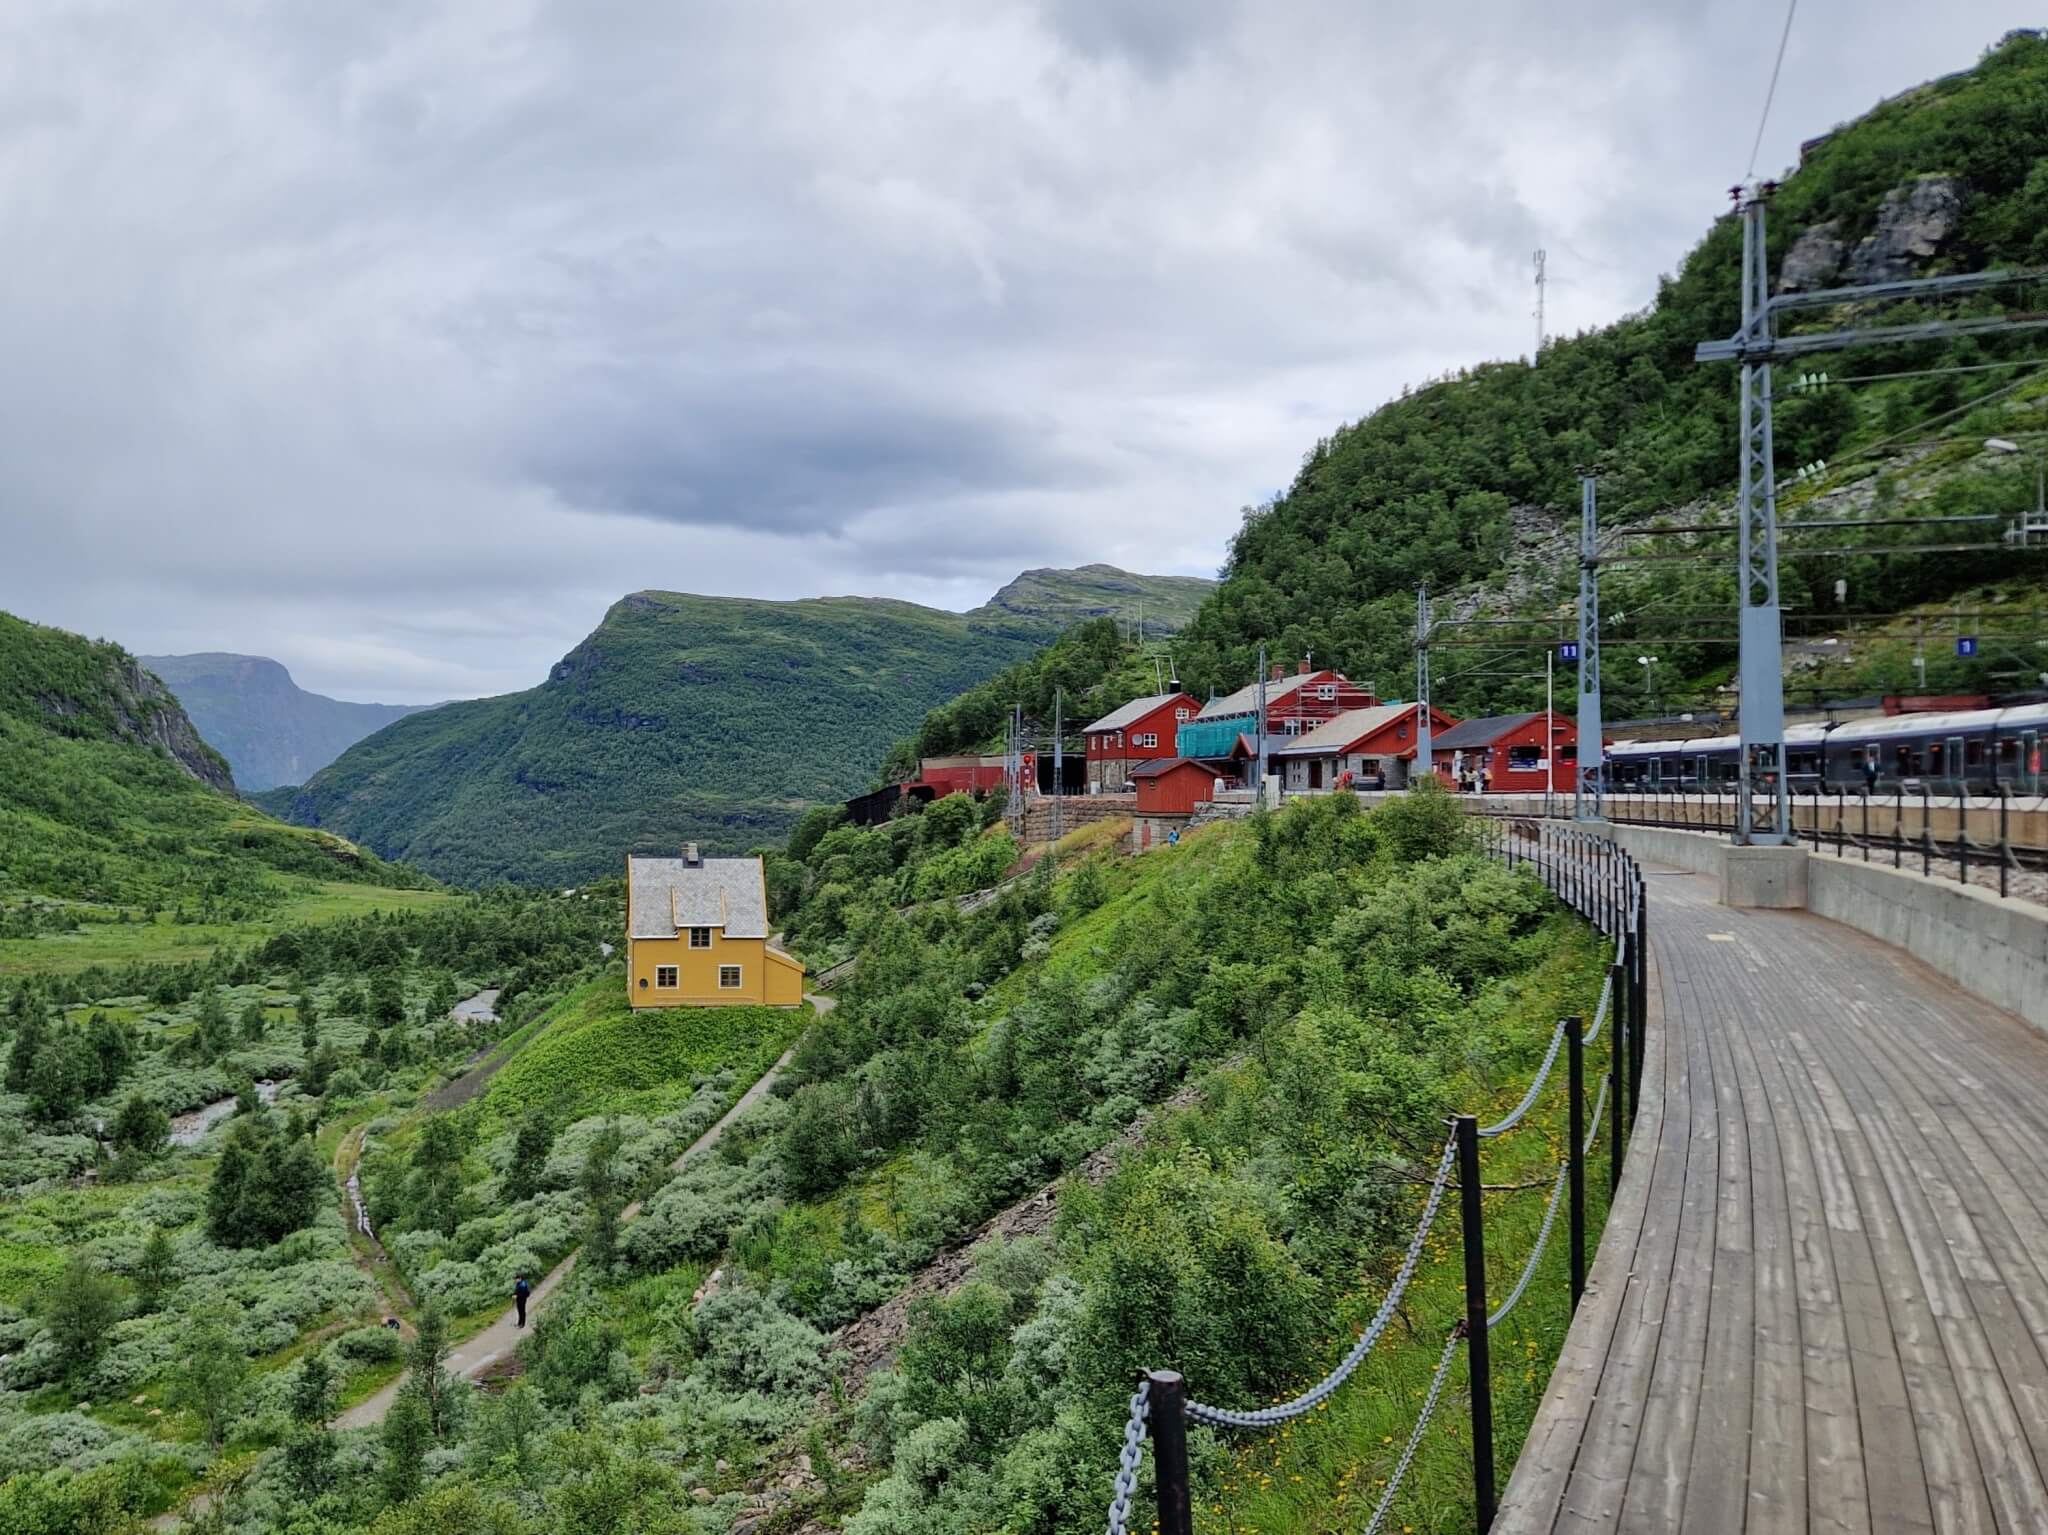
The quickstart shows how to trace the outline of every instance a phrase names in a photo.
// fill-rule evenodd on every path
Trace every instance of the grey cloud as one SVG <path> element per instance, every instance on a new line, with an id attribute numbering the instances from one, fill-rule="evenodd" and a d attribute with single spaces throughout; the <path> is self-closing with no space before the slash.
<path id="1" fill-rule="evenodd" d="M 1638 307 L 1713 216 L 1747 152 L 1782 3 L 1463 0 L 1403 9 L 1338 0 L 1001 0 L 947 11 L 909 0 L 833 9 L 793 0 L 445 0 L 241 8 L 17 0 L 0 25 L 0 572 L 0 606 L 160 652 L 225 648 L 278 654 L 324 692 L 421 700 L 530 683 L 624 591 L 651 585 L 771 597 L 854 590 L 972 606 L 1022 566 L 1099 559 L 1185 572 L 1215 568 L 1243 506 L 1288 476 L 1313 440 L 1416 381 L 1529 346 L 1528 251 L 1552 249 L 1551 328 L 1566 332 Z M 1936 71 L 1959 67 L 2029 10 L 2017 0 L 1962 0 L 1942 8 L 1863 7 L 1853 29 L 1801 16 L 1761 163 L 1782 166 L 1802 138 Z"/>

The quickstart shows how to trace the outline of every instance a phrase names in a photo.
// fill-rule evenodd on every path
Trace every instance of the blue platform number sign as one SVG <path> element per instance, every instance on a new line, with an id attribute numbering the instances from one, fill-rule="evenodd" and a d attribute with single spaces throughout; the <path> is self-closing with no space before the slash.
<path id="1" fill-rule="evenodd" d="M 1558 650 L 1558 656 L 1560 660 L 1570 662 L 1579 660 L 1579 645 L 1575 642 L 1566 642 L 1559 645 Z"/>
<path id="2" fill-rule="evenodd" d="M 1973 657 L 1977 654 L 1977 636 L 1957 636 L 1955 648 L 1957 656 L 1966 658 Z"/>

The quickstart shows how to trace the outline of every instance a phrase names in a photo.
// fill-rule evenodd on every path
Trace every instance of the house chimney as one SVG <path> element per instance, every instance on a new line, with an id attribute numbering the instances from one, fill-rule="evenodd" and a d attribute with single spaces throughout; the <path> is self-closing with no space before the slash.
<path id="1" fill-rule="evenodd" d="M 1180 694 L 1183 690 L 1181 680 L 1176 677 L 1169 679 L 1167 683 L 1167 689 L 1170 694 Z"/>
<path id="2" fill-rule="evenodd" d="M 1280 680 L 1284 673 L 1284 667 L 1279 663 L 1272 663 L 1270 670 L 1270 675 L 1269 680 L 1274 681 Z"/>
<path id="3" fill-rule="evenodd" d="M 1312 669 L 1312 665 L 1310 659 L 1304 658 L 1298 662 L 1298 675 L 1309 675 Z"/>
<path id="4" fill-rule="evenodd" d="M 682 857 L 686 866 L 695 867 L 701 865 L 698 844 L 693 841 L 684 843 Z"/>

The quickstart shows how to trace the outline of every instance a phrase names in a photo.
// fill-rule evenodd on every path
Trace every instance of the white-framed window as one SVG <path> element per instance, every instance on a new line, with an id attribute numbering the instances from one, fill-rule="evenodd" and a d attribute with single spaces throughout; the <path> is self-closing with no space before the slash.
<path id="1" fill-rule="evenodd" d="M 655 973 L 655 984 L 658 989 L 676 989 L 679 983 L 678 976 L 678 967 L 674 965 L 657 965 Z"/>
<path id="2" fill-rule="evenodd" d="M 1282 721 L 1282 731 L 1284 735 L 1292 737 L 1302 733 L 1303 723 L 1300 719 L 1289 718 Z"/>
<path id="3" fill-rule="evenodd" d="M 689 929 L 689 947 L 693 949 L 703 949 L 711 947 L 712 942 L 711 933 L 711 928 L 707 926 L 694 926 Z"/>
<path id="4" fill-rule="evenodd" d="M 742 985 L 741 965 L 720 965 L 718 975 L 718 984 L 721 989 L 737 989 Z"/>
<path id="5" fill-rule="evenodd" d="M 1185 706 L 1179 706 L 1174 709 L 1174 717 L 1177 723 L 1186 723 L 1191 717 L 1192 711 Z"/>
<path id="6" fill-rule="evenodd" d="M 1157 733 L 1148 732 L 1135 735 L 1132 743 L 1139 748 L 1156 748 L 1158 740 Z"/>
<path id="7" fill-rule="evenodd" d="M 1315 695 L 1318 699 L 1327 700 L 1334 700 L 1337 694 L 1337 684 L 1327 682 L 1316 685 Z"/>

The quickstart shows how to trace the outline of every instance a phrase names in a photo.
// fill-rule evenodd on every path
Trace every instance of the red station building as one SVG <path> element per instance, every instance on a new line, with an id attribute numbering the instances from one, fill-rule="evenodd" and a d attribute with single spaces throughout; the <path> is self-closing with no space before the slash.
<path id="1" fill-rule="evenodd" d="M 1286 792 L 1307 792 L 1339 787 L 1399 789 L 1407 785 L 1416 751 L 1417 705 L 1396 704 L 1349 710 L 1300 735 L 1268 743 L 1269 758 Z M 1431 707 L 1431 734 L 1456 727 L 1456 720 Z"/>
<path id="2" fill-rule="evenodd" d="M 1084 727 L 1088 793 L 1118 792 L 1134 781 L 1133 769 L 1142 763 L 1174 755 L 1177 727 L 1196 716 L 1201 704 L 1192 695 L 1178 689 L 1162 694 L 1135 699 Z"/>
<path id="3" fill-rule="evenodd" d="M 1576 725 L 1573 721 L 1550 710 L 1466 720 L 1441 734 L 1432 733 L 1432 753 L 1437 771 L 1453 785 L 1491 792 L 1542 792 L 1549 787 L 1570 791 L 1577 771 Z"/>

